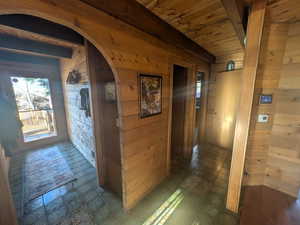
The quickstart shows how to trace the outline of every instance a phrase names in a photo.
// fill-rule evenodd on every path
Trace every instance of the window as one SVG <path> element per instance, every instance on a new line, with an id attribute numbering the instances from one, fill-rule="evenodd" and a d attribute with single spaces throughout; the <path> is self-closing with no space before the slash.
<path id="1" fill-rule="evenodd" d="M 12 76 L 11 79 L 12 85 L 14 92 L 16 104 L 18 110 L 19 118 L 22 124 L 22 130 L 24 142 L 29 142 L 45 138 L 56 136 L 56 128 L 51 94 L 50 89 L 50 84 L 49 80 L 45 78 L 23 77 L 18 77 Z"/>
<path id="2" fill-rule="evenodd" d="M 202 72 L 198 72 L 197 74 L 196 89 L 196 108 L 199 109 L 200 107 L 201 100 L 202 84 L 202 80 L 204 76 L 204 73 Z"/>

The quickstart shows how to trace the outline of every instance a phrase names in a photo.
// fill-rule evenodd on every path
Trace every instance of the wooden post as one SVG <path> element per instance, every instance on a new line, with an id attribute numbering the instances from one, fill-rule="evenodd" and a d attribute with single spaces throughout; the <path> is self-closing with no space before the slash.
<path id="1" fill-rule="evenodd" d="M 251 12 L 249 17 L 247 35 L 247 42 L 244 61 L 244 65 L 241 88 L 241 97 L 238 112 L 233 146 L 233 150 L 227 197 L 227 209 L 233 212 L 237 213 L 239 208 L 239 203 L 242 183 L 246 151 L 252 107 L 255 83 L 258 67 L 264 22 L 266 7 L 266 0 L 255 0 L 253 3 Z"/>
<path id="2" fill-rule="evenodd" d="M 230 20 L 231 21 L 242 47 L 244 50 L 244 42 L 245 36 L 246 38 L 245 31 L 243 25 L 243 15 L 241 15 L 241 11 L 238 9 L 242 8 L 243 9 L 242 1 L 232 0 L 221 0 L 222 3 Z"/>
<path id="3" fill-rule="evenodd" d="M 4 151 L 0 144 L 0 197 L 0 225 L 18 225 L 16 213 L 14 205 L 13 200 L 9 186 L 8 177 L 8 163 L 9 163 L 8 159 L 4 156 Z"/>

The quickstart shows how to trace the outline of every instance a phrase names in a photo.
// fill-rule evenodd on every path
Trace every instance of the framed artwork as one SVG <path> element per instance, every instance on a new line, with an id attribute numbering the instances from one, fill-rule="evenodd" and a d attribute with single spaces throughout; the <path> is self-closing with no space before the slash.
<path id="1" fill-rule="evenodd" d="M 140 117 L 143 118 L 159 114 L 162 112 L 162 77 L 160 76 L 152 75 L 140 74 L 139 77 L 139 90 L 140 112 Z"/>

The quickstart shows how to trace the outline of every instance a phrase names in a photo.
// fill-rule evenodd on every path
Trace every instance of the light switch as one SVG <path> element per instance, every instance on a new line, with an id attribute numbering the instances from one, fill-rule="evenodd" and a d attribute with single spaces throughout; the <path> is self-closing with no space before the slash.
<path id="1" fill-rule="evenodd" d="M 269 115 L 265 114 L 259 114 L 258 117 L 258 122 L 261 123 L 267 123 L 269 120 Z"/>

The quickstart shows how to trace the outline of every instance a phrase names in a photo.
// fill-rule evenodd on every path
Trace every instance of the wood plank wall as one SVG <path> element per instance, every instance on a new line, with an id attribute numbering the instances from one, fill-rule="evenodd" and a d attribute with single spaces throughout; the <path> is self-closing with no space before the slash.
<path id="1" fill-rule="evenodd" d="M 243 183 L 246 185 L 260 185 L 264 184 L 265 172 L 268 155 L 269 140 L 273 122 L 274 112 L 274 108 L 276 101 L 276 95 L 272 104 L 268 105 L 259 105 L 259 98 L 260 94 L 274 94 L 278 87 L 281 71 L 282 64 L 287 36 L 288 28 L 288 24 L 271 23 L 268 19 L 265 23 L 262 46 L 261 55 L 255 88 L 254 97 L 248 142 L 244 175 L 244 179 Z M 257 118 L 258 114 L 268 114 L 270 118 L 268 123 L 257 123 Z M 268 18 L 268 11 L 267 16 Z"/>
<path id="2" fill-rule="evenodd" d="M 167 156 L 168 146 L 168 127 L 170 104 L 170 66 L 175 60 L 185 62 L 197 66 L 201 66 L 208 69 L 209 65 L 201 60 L 191 55 L 187 52 L 183 50 L 167 44 L 154 37 L 147 34 L 79 1 L 73 0 L 54 0 L 50 1 L 38 0 L 28 0 L 24 1 L 0 1 L 0 14 L 5 13 L 20 13 L 24 12 L 50 19 L 54 22 L 60 23 L 69 26 L 82 34 L 98 48 L 106 58 L 116 76 L 119 100 L 119 112 L 121 136 L 121 142 L 123 193 L 123 203 L 125 208 L 129 209 L 138 203 L 138 201 L 159 184 L 168 174 Z M 152 74 L 158 74 L 163 76 L 163 110 L 162 114 L 144 119 L 139 119 L 138 100 L 137 77 L 140 72 Z"/>
<path id="3" fill-rule="evenodd" d="M 120 139 L 120 131 L 117 123 L 118 117 L 118 110 L 117 101 L 107 101 L 105 98 L 105 85 L 112 82 L 115 83 L 113 72 L 103 56 L 89 41 L 85 41 L 85 47 L 87 55 L 88 72 L 91 83 L 91 92 L 93 127 L 94 127 L 97 161 L 97 167 L 99 179 L 99 183 L 107 189 L 116 193 L 121 197 L 122 195 L 122 167 L 121 162 Z"/>
<path id="4" fill-rule="evenodd" d="M 250 128 L 246 157 L 245 170 L 243 185 L 264 185 L 296 197 L 298 195 L 300 187 L 300 173 L 299 130 L 298 126 L 300 113 L 298 100 L 300 96 L 300 85 L 298 75 L 300 68 L 300 23 L 272 23 L 269 18 L 270 12 L 266 12 L 268 18 L 265 23 L 265 28 L 263 36 L 262 53 L 259 64 L 259 70 L 257 76 Z M 262 94 L 274 94 L 273 103 L 269 105 L 259 105 L 259 96 Z M 258 114 L 269 114 L 269 123 L 257 123 L 257 118 Z"/>
<path id="5" fill-rule="evenodd" d="M 233 60 L 236 65 L 236 69 L 240 75 L 242 70 L 243 64 L 244 52 L 240 51 L 235 52 L 226 54 L 228 55 L 217 56 L 216 63 L 212 65 L 211 71 L 211 75 L 209 79 L 208 88 L 208 101 L 207 120 L 206 141 L 211 144 L 227 149 L 230 151 L 232 150 L 232 142 L 234 134 L 236 111 L 231 109 L 231 112 L 227 112 L 227 117 L 234 118 L 230 121 L 224 121 L 224 108 L 221 104 L 223 100 L 230 101 L 231 96 L 230 98 L 221 100 L 223 95 L 223 98 L 227 89 L 220 90 L 220 88 L 225 86 L 230 89 L 234 90 L 233 95 L 238 92 L 237 82 L 234 82 L 225 84 L 227 79 L 223 79 L 223 76 L 226 76 L 227 73 L 225 72 L 228 61 Z M 222 131 L 222 127 L 227 127 L 226 131 Z M 236 100 L 234 104 L 239 104 Z M 234 105 L 232 109 L 235 107 Z"/>
<path id="6" fill-rule="evenodd" d="M 300 121 L 300 78 L 299 74 L 300 68 L 300 22 L 289 25 L 291 26 L 286 25 L 288 32 L 286 45 L 279 84 L 278 90 L 276 92 L 276 104 L 274 114 L 274 120 L 271 133 L 265 177 L 265 185 L 293 196 L 298 197 L 300 186 L 300 131 L 299 127 Z"/>

